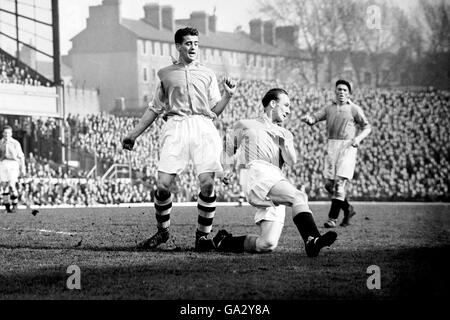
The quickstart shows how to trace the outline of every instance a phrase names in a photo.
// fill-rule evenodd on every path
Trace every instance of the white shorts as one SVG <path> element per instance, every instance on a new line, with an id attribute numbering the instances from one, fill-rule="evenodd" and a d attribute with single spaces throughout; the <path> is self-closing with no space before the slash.
<path id="1" fill-rule="evenodd" d="M 160 145 L 161 148 L 158 166 L 158 171 L 173 174 L 179 174 L 186 170 L 190 159 L 192 161 L 197 174 L 209 172 L 221 173 L 223 171 L 221 163 L 222 140 L 212 120 L 204 116 L 198 115 L 187 117 L 173 117 L 169 118 L 163 129 L 161 136 Z"/>
<path id="2" fill-rule="evenodd" d="M 335 180 L 337 176 L 352 180 L 356 164 L 357 148 L 351 146 L 351 140 L 332 140 L 328 140 L 327 151 L 325 158 L 324 165 L 324 177 L 327 179 Z"/>
<path id="3" fill-rule="evenodd" d="M 19 163 L 17 161 L 13 160 L 4 160 L 0 162 L 0 182 L 8 182 L 11 184 L 15 184 L 18 180 L 18 178 L 20 171 Z"/>
<path id="4" fill-rule="evenodd" d="M 261 208 L 257 208 L 254 220 L 256 224 L 259 224 L 262 220 L 280 222 L 278 223 L 284 224 L 286 207 L 283 205 L 279 205 L 274 207 Z"/>
<path id="5" fill-rule="evenodd" d="M 275 205 L 267 196 L 274 185 L 283 180 L 287 180 L 279 168 L 265 161 L 259 160 L 255 160 L 249 163 L 247 172 L 243 187 L 245 193 L 248 201 L 250 204 L 258 208 L 276 207 Z"/>

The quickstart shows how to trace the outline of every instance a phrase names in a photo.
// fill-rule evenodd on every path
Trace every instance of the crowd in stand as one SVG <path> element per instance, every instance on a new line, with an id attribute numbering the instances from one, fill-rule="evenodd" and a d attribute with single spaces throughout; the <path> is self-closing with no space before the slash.
<path id="1" fill-rule="evenodd" d="M 359 148 L 355 175 L 349 187 L 350 198 L 356 200 L 407 200 L 450 201 L 449 192 L 450 142 L 449 91 L 428 89 L 420 91 L 385 89 L 355 88 L 352 100 L 362 107 L 373 129 L 371 134 L 363 142 Z M 70 115 L 67 120 L 71 148 L 97 154 L 97 158 L 113 163 L 131 164 L 133 171 L 133 183 L 129 183 L 96 179 L 71 179 L 64 170 L 29 161 L 28 176 L 33 179 L 23 180 L 22 187 L 29 202 L 45 204 L 56 203 L 84 204 L 152 201 L 157 174 L 156 170 L 159 153 L 159 140 L 164 120 L 158 119 L 138 140 L 132 152 L 122 151 L 121 140 L 140 119 L 121 117 L 108 114 L 100 114 L 83 117 Z M 284 85 L 273 82 L 257 81 L 240 81 L 237 93 L 223 113 L 215 122 L 222 134 L 239 119 L 253 117 L 262 112 L 261 98 L 268 89 L 277 86 L 285 88 L 290 94 L 292 104 L 290 116 L 285 125 L 293 132 L 298 155 L 298 163 L 292 168 L 286 168 L 288 178 L 297 186 L 304 186 L 311 200 L 328 199 L 323 186 L 322 170 L 326 141 L 325 122 L 310 127 L 300 122 L 300 117 L 306 113 L 314 112 L 334 100 L 333 88 L 310 88 L 292 84 Z M 198 193 L 198 179 L 190 166 L 186 173 L 179 176 L 172 189 L 176 201 L 196 201 Z M 217 180 L 217 193 L 220 201 L 236 201 L 242 193 L 237 172 L 229 185 L 224 185 Z M 50 122 L 32 120 L 40 132 L 53 132 L 55 125 Z M 52 182 L 42 182 L 39 178 L 57 178 Z"/>
<path id="2" fill-rule="evenodd" d="M 44 85 L 49 86 L 50 84 L 48 81 L 42 82 L 43 79 L 35 72 L 26 66 L 22 66 L 18 64 L 16 59 L 12 59 L 5 53 L 0 51 L 0 83 L 8 83 L 24 85 L 28 85 L 39 86 Z"/>

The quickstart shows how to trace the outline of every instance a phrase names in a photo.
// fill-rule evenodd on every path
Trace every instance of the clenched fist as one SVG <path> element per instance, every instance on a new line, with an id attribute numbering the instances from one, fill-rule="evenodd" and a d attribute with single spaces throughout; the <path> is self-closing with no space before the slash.
<path id="1" fill-rule="evenodd" d="M 133 149 L 135 143 L 135 139 L 132 138 L 127 136 L 122 141 L 122 145 L 123 149 L 132 151 L 131 150 Z"/>
<path id="2" fill-rule="evenodd" d="M 224 86 L 225 90 L 230 97 L 234 95 L 236 91 L 236 88 L 237 82 L 232 80 L 231 78 L 224 78 L 223 81 Z"/>
<path id="3" fill-rule="evenodd" d="M 315 123 L 315 119 L 312 116 L 306 115 L 302 117 L 301 116 L 301 121 L 307 123 L 308 125 L 312 125 Z"/>

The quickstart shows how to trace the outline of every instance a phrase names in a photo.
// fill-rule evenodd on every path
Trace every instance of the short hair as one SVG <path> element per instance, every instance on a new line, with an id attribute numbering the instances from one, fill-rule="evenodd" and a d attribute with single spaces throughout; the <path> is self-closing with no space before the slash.
<path id="1" fill-rule="evenodd" d="M 341 84 L 346 85 L 348 88 L 350 93 L 352 93 L 352 90 L 350 82 L 347 81 L 342 79 L 340 79 L 336 81 L 335 87 L 336 87 Z"/>
<path id="2" fill-rule="evenodd" d="M 176 32 L 174 38 L 176 44 L 181 44 L 183 41 L 184 36 L 189 35 L 194 36 L 198 36 L 199 34 L 198 30 L 196 28 L 188 27 L 184 27 L 186 28 L 178 29 Z"/>
<path id="3" fill-rule="evenodd" d="M 262 105 L 263 103 L 264 108 L 266 108 L 272 100 L 279 101 L 279 96 L 280 94 L 284 94 L 288 95 L 288 92 L 285 90 L 281 88 L 272 88 L 265 94 L 262 100 Z"/>
<path id="4" fill-rule="evenodd" d="M 6 131 L 4 130 L 10 129 L 12 131 L 13 130 L 11 126 L 7 125 L 5 127 L 4 125 L 3 131 Z"/>

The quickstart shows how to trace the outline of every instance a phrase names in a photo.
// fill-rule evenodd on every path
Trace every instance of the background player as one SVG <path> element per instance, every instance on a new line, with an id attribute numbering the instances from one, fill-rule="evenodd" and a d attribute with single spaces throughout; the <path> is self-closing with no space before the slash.
<path id="1" fill-rule="evenodd" d="M 198 196 L 198 226 L 196 232 L 195 248 L 200 251 L 211 249 L 209 241 L 201 242 L 206 239 L 211 230 L 216 207 L 216 196 L 214 190 L 214 178 L 216 172 L 222 172 L 221 159 L 222 144 L 220 136 L 212 120 L 222 113 L 236 89 L 235 83 L 227 78 L 224 82 L 225 95 L 221 96 L 216 77 L 213 71 L 196 61 L 199 49 L 198 30 L 188 27 L 175 32 L 175 42 L 179 57 L 173 64 L 158 71 L 159 82 L 153 100 L 138 124 L 123 140 L 123 149 L 132 150 L 135 141 L 154 121 L 159 115 L 163 114 L 163 119 L 167 118 L 160 141 L 161 147 L 158 171 L 157 190 L 155 194 L 155 207 L 158 232 L 138 246 L 143 249 L 152 249 L 169 239 L 170 214 L 172 206 L 172 197 L 169 189 L 176 176 L 184 171 L 191 159 L 198 176 L 201 190 Z"/>
<path id="2" fill-rule="evenodd" d="M 0 142 L 0 178 L 2 193 L 2 200 L 8 213 L 15 212 L 17 208 L 18 200 L 18 193 L 16 185 L 18 181 L 19 174 L 25 175 L 25 159 L 20 143 L 12 137 L 12 128 L 9 126 L 5 126 L 3 130 L 3 136 Z"/>
<path id="3" fill-rule="evenodd" d="M 327 229 L 335 227 L 341 208 L 344 212 L 344 218 L 340 226 L 345 226 L 349 225 L 350 218 L 355 214 L 354 208 L 350 205 L 346 196 L 346 183 L 353 178 L 356 163 L 357 149 L 362 140 L 369 135 L 371 131 L 371 127 L 361 107 L 353 103 L 350 99 L 352 89 L 350 83 L 345 80 L 338 80 L 335 85 L 336 101 L 322 109 L 313 115 L 307 115 L 301 118 L 301 120 L 311 126 L 320 121 L 326 120 L 327 135 L 328 139 L 327 150 L 324 163 L 324 167 L 325 188 L 331 196 L 332 200 L 328 218 L 324 225 Z M 360 130 L 357 135 L 357 126 Z"/>
<path id="4" fill-rule="evenodd" d="M 285 162 L 289 165 L 296 164 L 297 158 L 292 133 L 279 125 L 290 115 L 290 100 L 287 93 L 284 89 L 276 88 L 268 91 L 262 99 L 264 111 L 258 118 L 238 121 L 234 127 L 234 133 L 226 139 L 228 156 L 232 156 L 239 146 L 237 155 L 238 163 L 245 164 L 248 169 L 246 182 L 244 188 L 249 203 L 256 208 L 255 221 L 260 229 L 260 235 L 233 236 L 223 229 L 219 231 L 212 241 L 217 250 L 221 251 L 242 252 L 271 252 L 276 248 L 284 225 L 285 211 L 284 205 L 292 207 L 293 220 L 299 231 L 305 243 L 305 249 L 308 256 L 317 256 L 322 248 L 331 245 L 338 235 L 332 230 L 321 236 L 309 207 L 307 195 L 293 186 L 286 178 L 280 169 Z M 228 158 L 227 163 L 232 163 Z"/>

